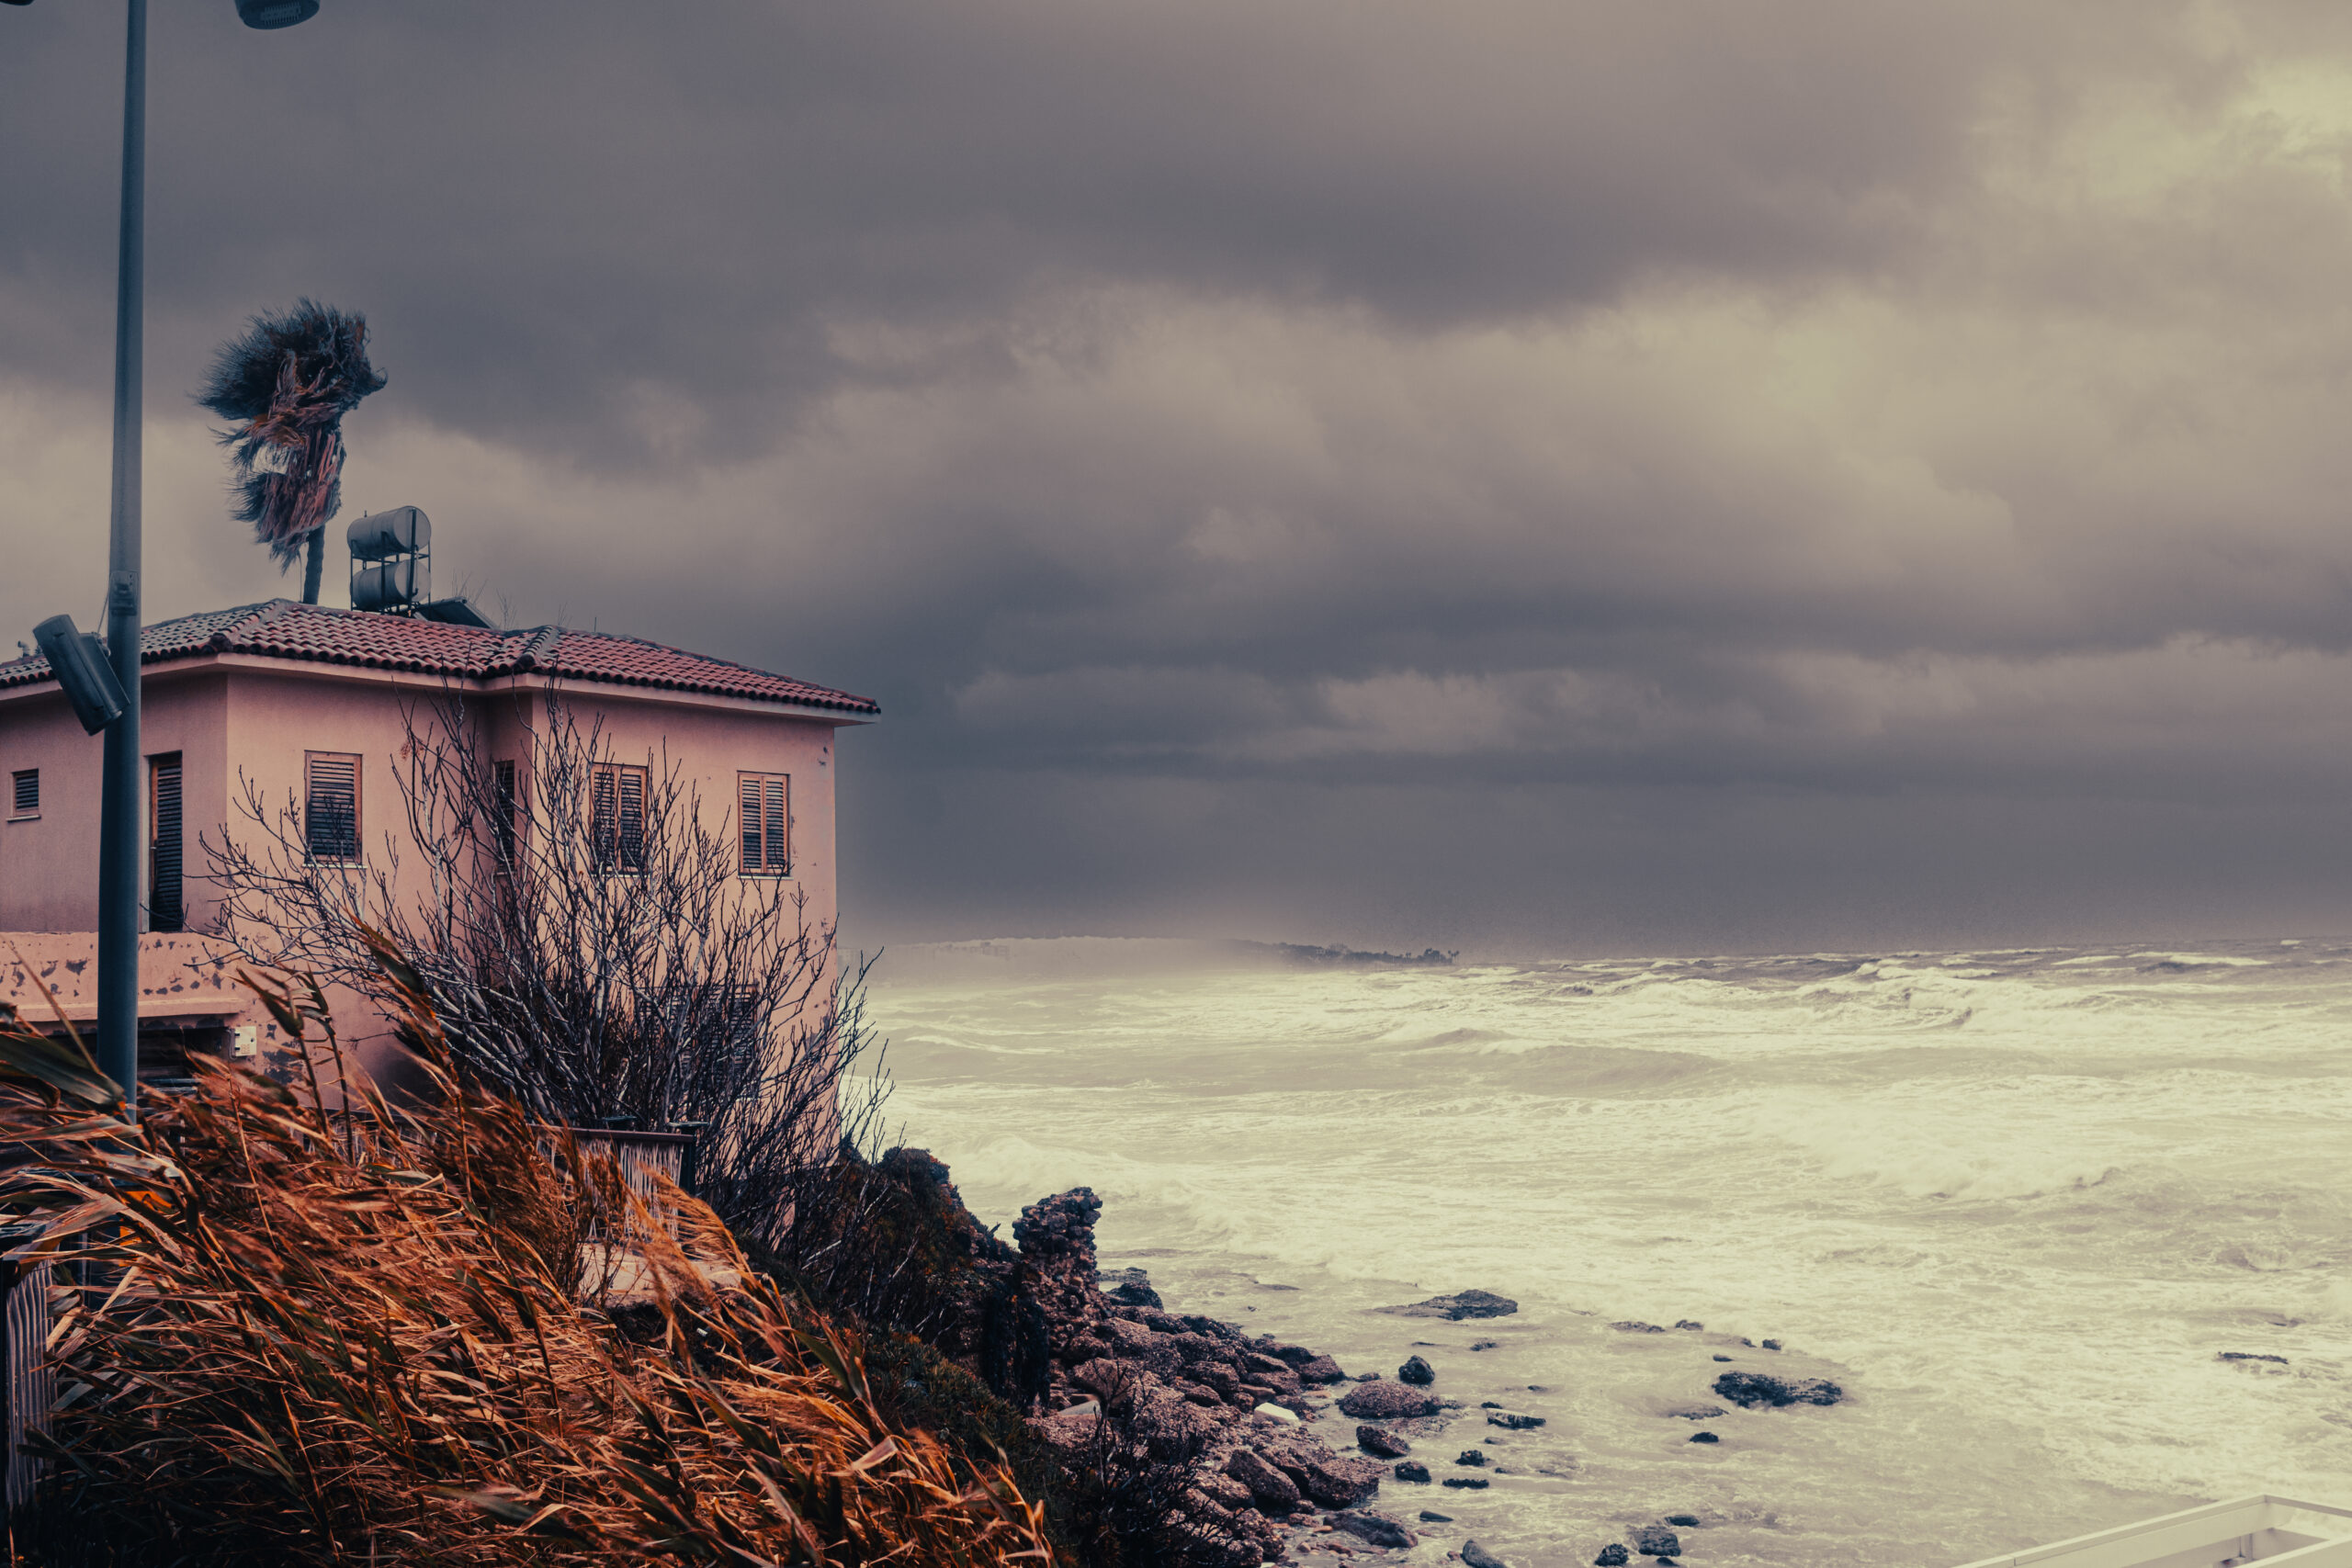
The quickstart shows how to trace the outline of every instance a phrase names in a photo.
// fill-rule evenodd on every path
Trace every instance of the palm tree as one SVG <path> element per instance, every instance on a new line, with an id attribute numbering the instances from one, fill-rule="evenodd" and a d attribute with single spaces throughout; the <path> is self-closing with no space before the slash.
<path id="1" fill-rule="evenodd" d="M 339 425 L 344 415 L 388 381 L 368 362 L 365 317 L 302 299 L 289 311 L 257 314 L 244 333 L 221 345 L 197 401 L 237 426 L 218 434 L 232 450 L 233 515 L 254 525 L 257 538 L 283 571 L 307 551 L 303 603 L 318 603 L 322 568 L 324 525 L 339 509 L 343 447 Z"/>

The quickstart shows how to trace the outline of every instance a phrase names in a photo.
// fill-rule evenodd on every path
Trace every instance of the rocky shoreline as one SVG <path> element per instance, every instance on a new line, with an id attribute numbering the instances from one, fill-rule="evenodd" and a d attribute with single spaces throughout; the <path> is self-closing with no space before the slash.
<path id="1" fill-rule="evenodd" d="M 1543 1432 L 1547 1416 L 1485 1400 L 1476 1411 L 1438 1391 L 1435 1368 L 1409 1351 L 1393 1374 L 1347 1371 L 1329 1355 L 1204 1315 L 1169 1312 L 1141 1269 L 1098 1271 L 1092 1228 L 1102 1202 L 1082 1188 L 1030 1206 L 1013 1228 L 1024 1259 L 1052 1278 L 1044 1331 L 1052 1368 L 1033 1430 L 1073 1461 L 1104 1438 L 1106 1421 L 1139 1437 L 1156 1461 L 1186 1475 L 1176 1524 L 1200 1560 L 1241 1568 L 1287 1558 L 1374 1556 L 1419 1545 L 1423 1536 L 1453 1525 L 1453 1517 L 1410 1497 L 1426 1487 L 1429 1500 L 1490 1486 L 1492 1476 L 1514 1472 L 1489 1445 Z M 1836 1404 L 1844 1394 L 1834 1382 L 1736 1369 L 1718 1375 L 1716 1396 L 1747 1408 Z M 1670 1515 L 1600 1546 L 1592 1562 L 1611 1568 L 1645 1557 L 1673 1565 L 1684 1552 L 1678 1531 L 1702 1525 L 1696 1516 Z M 1398 1317 L 1462 1321 L 1510 1316 L 1518 1304 L 1494 1292 L 1474 1290 L 1382 1310 Z M 1475 1418 L 1487 1436 L 1457 1455 L 1416 1457 L 1415 1443 L 1442 1438 L 1450 1424 Z M 1502 1557 L 1467 1538 L 1447 1554 L 1475 1568 L 1511 1568 Z M 1685 1320 L 1673 1328 L 1629 1322 L 1611 1325 L 1623 1333 L 1702 1332 L 1704 1325 Z M 1698 1424 L 1724 1408 L 1693 1404 L 1668 1412 Z M 1333 1415 L 1345 1418 L 1340 1448 L 1317 1431 Z M 1711 1444 L 1716 1435 L 1701 1429 L 1688 1440 Z"/>

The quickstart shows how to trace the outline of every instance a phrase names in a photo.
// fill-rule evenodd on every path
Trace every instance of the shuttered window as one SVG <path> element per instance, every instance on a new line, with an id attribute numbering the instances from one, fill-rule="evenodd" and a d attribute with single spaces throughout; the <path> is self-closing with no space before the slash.
<path id="1" fill-rule="evenodd" d="M 183 858 L 183 810 L 181 755 L 175 752 L 151 757 L 150 790 L 151 818 L 150 830 L 149 930 L 155 931 L 178 931 L 184 929 L 182 878 Z"/>
<path id="2" fill-rule="evenodd" d="M 647 768 L 602 762 L 592 769 L 591 832 L 593 863 L 598 870 L 626 874 L 640 873 L 644 867 Z"/>
<path id="3" fill-rule="evenodd" d="M 782 774 L 740 773 L 739 777 L 739 808 L 741 827 L 741 871 L 743 875 L 789 875 L 790 869 L 789 777 Z"/>
<path id="4" fill-rule="evenodd" d="M 511 759 L 493 761 L 492 783 L 492 831 L 499 869 L 503 870 L 511 866 L 516 852 L 520 803 L 518 793 L 516 762 Z"/>
<path id="5" fill-rule="evenodd" d="M 16 771 L 12 776 L 12 815 L 24 816 L 38 814 L 40 807 L 40 773 L 38 769 Z"/>
<path id="6" fill-rule="evenodd" d="M 305 837 L 309 854 L 312 861 L 354 861 L 358 858 L 360 840 L 360 759 L 356 755 L 311 752 L 306 755 L 305 807 Z"/>

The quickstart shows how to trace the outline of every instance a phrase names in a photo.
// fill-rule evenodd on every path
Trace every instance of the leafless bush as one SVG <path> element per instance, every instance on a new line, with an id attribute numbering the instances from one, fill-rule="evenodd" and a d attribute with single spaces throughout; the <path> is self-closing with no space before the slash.
<path id="1" fill-rule="evenodd" d="M 807 1188 L 822 1178 L 843 1142 L 867 1146 L 888 1084 L 861 1016 L 865 964 L 842 965 L 831 923 L 812 923 L 797 882 L 739 874 L 733 803 L 707 824 L 700 798 L 667 754 L 620 758 L 600 725 L 549 694 L 536 725 L 524 703 L 450 695 L 407 711 L 397 769 L 403 833 L 386 832 L 366 856 L 316 854 L 299 801 L 274 802 L 245 780 L 235 830 L 203 846 L 222 899 L 222 934 L 253 961 L 346 986 L 381 1004 L 389 1000 L 364 932 L 380 931 L 420 973 L 458 1066 L 551 1122 L 695 1131 L 700 1151 L 695 1190 L 745 1241 L 774 1245 Z M 512 759 L 492 756 L 492 722 L 510 728 Z"/>

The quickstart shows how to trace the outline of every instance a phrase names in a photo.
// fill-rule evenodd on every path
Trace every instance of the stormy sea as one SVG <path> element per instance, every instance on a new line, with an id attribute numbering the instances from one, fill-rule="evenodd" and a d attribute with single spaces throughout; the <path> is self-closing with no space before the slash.
<path id="1" fill-rule="evenodd" d="M 2145 948 L 1607 961 L 1419 962 L 1243 944 L 1073 939 L 894 948 L 876 968 L 868 1014 L 890 1040 L 891 1121 L 948 1164 L 973 1211 L 999 1224 L 1044 1194 L 1085 1185 L 1102 1196 L 1102 1265 L 1141 1268 L 1171 1311 L 1206 1313 L 1333 1353 L 1351 1375 L 1424 1356 L 1464 1410 L 1459 1432 L 1415 1446 L 1438 1470 L 1485 1437 L 1498 1473 L 1484 1492 L 1385 1483 L 1376 1506 L 1410 1521 L 1425 1507 L 1452 1517 L 1390 1561 L 1439 1563 L 1468 1536 L 1516 1565 L 1581 1564 L 1641 1525 L 1678 1514 L 1688 1564 L 1952 1564 L 2234 1494 L 2352 1495 L 2352 944 L 2310 940 Z M 1738 1368 L 1832 1380 L 1846 1394 L 1835 1406 L 1726 1407 L 1712 1382 Z M 1469 1288 L 1501 1292 L 1519 1311 L 1486 1322 L 1402 1319 L 1374 1309 Z M 1475 1420 L 1486 1400 L 1545 1416 L 1540 1431 L 1495 1433 Z M 1336 1415 L 1317 1427 L 1343 1449 L 1351 1435 Z"/>

